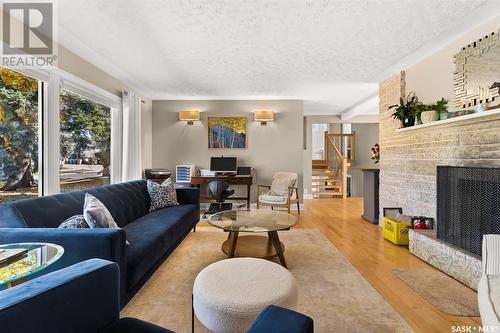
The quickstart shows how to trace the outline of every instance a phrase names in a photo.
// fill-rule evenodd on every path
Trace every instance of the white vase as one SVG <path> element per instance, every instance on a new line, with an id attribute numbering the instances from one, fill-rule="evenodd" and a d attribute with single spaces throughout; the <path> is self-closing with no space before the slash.
<path id="1" fill-rule="evenodd" d="M 423 124 L 429 123 L 435 121 L 439 120 L 439 116 L 437 112 L 435 111 L 426 111 L 421 113 L 421 120 Z"/>

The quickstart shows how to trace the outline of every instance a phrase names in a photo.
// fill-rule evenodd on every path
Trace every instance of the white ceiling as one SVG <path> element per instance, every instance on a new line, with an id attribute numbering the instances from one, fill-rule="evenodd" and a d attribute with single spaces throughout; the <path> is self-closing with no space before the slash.
<path id="1" fill-rule="evenodd" d="M 288 98 L 305 99 L 305 114 L 338 114 L 377 94 L 379 76 L 388 69 L 457 25 L 487 2 L 486 0 L 449 1 L 433 0 L 307 1 L 218 1 L 60 0 L 59 4 L 60 42 L 69 49 L 153 99 L 243 99 Z"/>

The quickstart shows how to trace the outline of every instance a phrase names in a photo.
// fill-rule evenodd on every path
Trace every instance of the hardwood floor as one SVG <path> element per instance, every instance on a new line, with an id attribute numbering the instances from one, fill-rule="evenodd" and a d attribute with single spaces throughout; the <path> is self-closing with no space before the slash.
<path id="1" fill-rule="evenodd" d="M 457 317 L 448 315 L 436 309 L 390 272 L 396 268 L 431 268 L 433 267 L 409 253 L 406 247 L 397 246 L 383 239 L 381 228 L 366 222 L 360 217 L 362 210 L 362 198 L 350 198 L 348 199 L 325 199 L 307 200 L 304 204 L 304 209 L 299 216 L 298 228 L 318 228 L 343 254 L 369 282 L 400 314 L 412 327 L 417 332 L 451 332 L 452 325 L 480 325 L 480 319 L 476 317 Z"/>

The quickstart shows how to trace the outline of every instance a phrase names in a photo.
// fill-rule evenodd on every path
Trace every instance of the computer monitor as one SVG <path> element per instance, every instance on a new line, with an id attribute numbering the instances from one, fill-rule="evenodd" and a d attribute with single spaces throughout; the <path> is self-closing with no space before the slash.
<path id="1" fill-rule="evenodd" d="M 236 172 L 237 170 L 237 161 L 236 157 L 211 157 L 210 166 L 210 171 L 219 172 Z"/>

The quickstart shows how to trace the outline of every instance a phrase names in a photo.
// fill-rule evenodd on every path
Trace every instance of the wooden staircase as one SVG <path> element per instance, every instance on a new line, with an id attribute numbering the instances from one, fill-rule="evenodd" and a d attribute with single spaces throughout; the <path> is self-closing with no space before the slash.
<path id="1" fill-rule="evenodd" d="M 324 159 L 312 161 L 312 190 L 313 198 L 332 197 L 336 197 L 347 198 L 347 174 L 349 165 L 349 161 L 354 159 L 355 153 L 355 138 L 354 133 L 344 134 L 337 134 L 325 132 Z"/>

